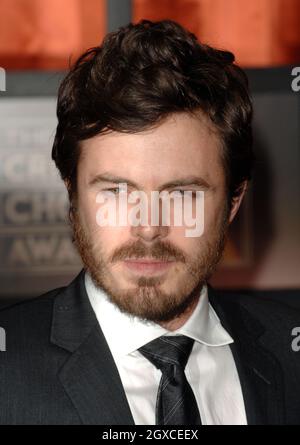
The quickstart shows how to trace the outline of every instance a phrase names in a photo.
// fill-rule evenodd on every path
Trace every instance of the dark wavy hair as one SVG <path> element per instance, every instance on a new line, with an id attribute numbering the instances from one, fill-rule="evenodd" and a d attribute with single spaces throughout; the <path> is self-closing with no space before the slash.
<path id="1" fill-rule="evenodd" d="M 195 35 L 174 21 L 168 20 L 156 21 L 142 20 L 136 24 L 132 23 L 106 35 L 101 45 L 90 49 L 80 56 L 60 85 L 58 96 L 57 111 L 58 123 L 52 151 L 52 156 L 63 180 L 67 180 L 70 200 L 76 190 L 77 166 L 80 154 L 80 141 L 111 130 L 120 132 L 135 133 L 159 125 L 170 113 L 179 112 L 195 113 L 199 109 L 207 115 L 218 131 L 222 145 L 222 159 L 225 171 L 228 201 L 239 194 L 244 181 L 251 179 L 254 156 L 252 149 L 252 104 L 249 94 L 247 77 L 243 70 L 234 63 L 234 56 L 231 52 L 215 49 L 198 41 Z"/>

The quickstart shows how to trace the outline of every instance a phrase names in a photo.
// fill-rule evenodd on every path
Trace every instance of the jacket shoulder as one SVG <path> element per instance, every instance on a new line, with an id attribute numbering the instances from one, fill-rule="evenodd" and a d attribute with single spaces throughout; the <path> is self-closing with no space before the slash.
<path id="1" fill-rule="evenodd" d="M 255 321 L 270 331 L 278 331 L 282 330 L 289 331 L 296 326 L 300 326 L 300 292 L 299 295 L 299 303 L 297 303 L 290 298 L 289 291 L 285 292 L 283 291 L 275 297 L 266 293 L 257 292 L 249 293 L 225 291 L 210 288 L 211 301 L 218 311 L 229 316 L 233 322 L 238 324 L 240 316 L 248 320 Z"/>
<path id="2" fill-rule="evenodd" d="M 65 287 L 59 287 L 46 292 L 38 296 L 20 301 L 13 304 L 0 309 L 0 326 L 5 327 L 4 325 L 11 323 L 16 324 L 17 320 L 19 320 L 21 314 L 23 318 L 23 322 L 27 321 L 26 320 L 26 316 L 30 314 L 30 318 L 42 316 L 41 315 L 46 312 L 52 312 L 51 308 L 56 297 L 67 288 Z"/>

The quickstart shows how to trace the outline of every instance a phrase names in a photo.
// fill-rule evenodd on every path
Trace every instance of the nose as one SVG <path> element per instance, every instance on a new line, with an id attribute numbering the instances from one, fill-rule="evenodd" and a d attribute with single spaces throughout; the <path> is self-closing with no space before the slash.
<path id="1" fill-rule="evenodd" d="M 142 217 L 141 213 L 140 224 L 135 223 L 131 225 L 131 233 L 133 237 L 139 238 L 146 242 L 152 242 L 158 238 L 165 238 L 169 233 L 170 229 L 169 225 L 163 225 L 162 210 L 162 203 L 150 200 L 152 199 L 148 194 L 141 211 L 145 212 Z"/>
<path id="2" fill-rule="evenodd" d="M 168 235 L 169 231 L 169 227 L 165 226 L 152 226 L 148 224 L 149 225 L 139 225 L 134 227 L 133 225 L 131 228 L 132 236 L 138 238 L 142 239 L 145 242 L 152 242 L 158 239 L 159 238 L 164 238 Z"/>

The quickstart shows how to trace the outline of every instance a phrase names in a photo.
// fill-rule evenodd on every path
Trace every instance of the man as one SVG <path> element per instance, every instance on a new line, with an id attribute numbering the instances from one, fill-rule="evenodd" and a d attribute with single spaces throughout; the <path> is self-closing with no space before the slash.
<path id="1" fill-rule="evenodd" d="M 7 350 L 1 354 L 0 424 L 158 424 L 162 425 L 251 424 L 296 424 L 300 419 L 300 358 L 292 348 L 292 329 L 299 324 L 299 312 L 283 304 L 244 296 L 222 295 L 211 287 L 208 281 L 222 256 L 228 227 L 238 211 L 250 180 L 253 161 L 251 129 L 252 108 L 245 75 L 230 52 L 220 51 L 200 43 L 195 36 L 172 21 L 153 22 L 145 20 L 108 34 L 101 45 L 84 54 L 66 76 L 60 87 L 57 106 L 58 123 L 52 155 L 69 192 L 71 221 L 75 242 L 85 267 L 70 285 L 1 311 L 0 324 L 7 332 Z M 187 236 L 188 223 L 174 224 L 179 211 L 174 202 L 168 208 L 172 221 L 166 224 L 161 217 L 167 201 L 162 198 L 155 210 L 159 222 L 155 225 L 149 215 L 149 198 L 124 224 L 120 223 L 125 211 L 132 211 L 134 203 L 124 191 L 148 198 L 155 191 L 186 198 L 198 220 L 204 222 L 203 230 L 195 236 Z M 124 197 L 128 198 L 123 207 L 119 204 Z"/>

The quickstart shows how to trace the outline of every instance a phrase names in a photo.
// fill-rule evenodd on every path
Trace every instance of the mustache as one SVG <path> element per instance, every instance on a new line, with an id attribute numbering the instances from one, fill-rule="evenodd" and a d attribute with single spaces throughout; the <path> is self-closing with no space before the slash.
<path id="1" fill-rule="evenodd" d="M 184 253 L 178 249 L 172 246 L 170 242 L 164 242 L 158 241 L 150 247 L 143 244 L 140 240 L 134 243 L 128 243 L 117 249 L 116 249 L 111 257 L 111 262 L 114 263 L 118 261 L 133 258 L 137 259 L 145 257 L 163 261 L 179 261 L 185 263 L 186 259 Z"/>

